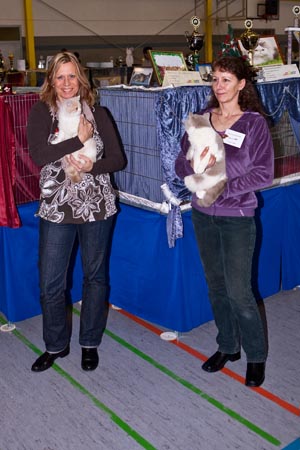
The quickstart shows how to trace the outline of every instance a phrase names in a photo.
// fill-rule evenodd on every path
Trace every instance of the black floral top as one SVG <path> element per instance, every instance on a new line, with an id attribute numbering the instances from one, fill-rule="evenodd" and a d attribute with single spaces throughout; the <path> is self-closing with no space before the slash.
<path id="1" fill-rule="evenodd" d="M 73 184 L 66 175 L 62 166 L 62 160 L 65 155 L 83 148 L 78 136 L 53 145 L 49 138 L 57 128 L 57 119 L 51 113 L 47 105 L 40 101 L 33 105 L 28 118 L 27 135 L 29 147 L 29 151 L 34 162 L 42 167 L 40 175 L 40 184 L 41 194 L 37 215 L 46 220 L 58 223 L 82 223 L 105 219 L 116 213 L 115 192 L 112 186 L 109 174 L 125 167 L 125 158 L 121 146 L 119 136 L 107 110 L 99 106 L 95 106 L 93 110 L 94 124 L 94 137 L 97 147 L 97 157 L 91 172 L 85 173 L 81 181 Z"/>

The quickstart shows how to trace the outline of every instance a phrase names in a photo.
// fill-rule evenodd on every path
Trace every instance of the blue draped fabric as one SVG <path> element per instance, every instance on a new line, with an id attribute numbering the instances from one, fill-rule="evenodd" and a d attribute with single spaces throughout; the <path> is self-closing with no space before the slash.
<path id="1" fill-rule="evenodd" d="M 280 119 L 282 115 L 287 110 L 291 118 L 300 123 L 300 78 L 296 79 L 282 80 L 276 82 L 266 83 L 257 83 L 256 87 L 265 109 L 267 113 L 276 124 Z"/>
<path id="2" fill-rule="evenodd" d="M 300 124 L 297 120 L 290 116 L 290 120 L 291 126 L 295 136 L 299 149 L 300 149 Z M 300 109 L 300 104 L 299 107 Z"/>
<path id="3" fill-rule="evenodd" d="M 0 227 L 0 310 L 6 317 L 9 321 L 19 321 L 40 314 L 41 310 L 39 301 L 38 272 L 38 229 L 39 219 L 34 216 L 38 206 L 37 202 L 30 202 L 18 207 L 18 211 L 22 223 L 22 227 L 18 229 L 13 229 L 6 227 Z M 82 275 L 81 262 L 78 257 L 74 264 L 74 271 L 72 279 L 68 279 L 68 290 L 75 301 L 81 300 L 81 285 Z"/>
<path id="4" fill-rule="evenodd" d="M 207 287 L 192 227 L 191 211 L 182 214 L 185 232 L 183 238 L 178 240 L 174 249 L 169 248 L 165 231 L 166 217 L 157 213 L 121 204 L 113 237 L 110 270 L 110 302 L 144 319 L 170 329 L 185 332 L 212 319 L 212 314 L 208 297 Z M 255 291 L 263 298 L 273 295 L 281 290 L 289 290 L 300 284 L 300 183 L 263 191 L 259 195 L 259 207 L 257 211 L 258 236 L 254 262 L 253 280 L 257 285 Z M 0 226 L 0 311 L 12 322 L 23 320 L 41 313 L 39 301 L 38 276 L 38 219 L 33 216 L 37 207 L 37 203 L 29 203 L 18 208 L 23 227 L 16 229 Z M 77 253 L 71 285 L 73 302 L 81 298 L 82 269 L 79 254 Z"/>
<path id="5" fill-rule="evenodd" d="M 180 207 L 175 205 L 171 205 L 171 208 L 168 214 L 167 219 L 167 227 L 168 244 L 170 248 L 174 248 L 176 240 L 183 237 L 183 224 Z"/>
<path id="6" fill-rule="evenodd" d="M 193 87 L 184 87 L 162 91 L 156 102 L 157 132 L 160 152 L 162 172 L 165 180 L 172 193 L 180 200 L 189 200 L 191 195 L 185 186 L 182 180 L 179 179 L 175 173 L 175 161 L 180 150 L 180 142 L 184 132 L 183 120 L 188 116 L 189 112 L 195 112 L 204 108 L 207 102 L 211 92 L 210 86 L 201 86 L 200 90 Z M 170 248 L 174 247 L 176 239 L 183 237 L 183 224 L 181 218 L 180 207 L 170 204 L 170 210 L 168 214 L 167 225 L 167 231 L 169 246 Z"/>
<path id="7" fill-rule="evenodd" d="M 189 198 L 190 195 L 180 179 L 176 176 L 174 164 L 180 149 L 180 142 L 184 132 L 183 120 L 188 116 L 189 112 L 195 112 L 204 108 L 207 102 L 211 92 L 211 86 L 201 86 L 200 88 L 190 87 L 183 87 L 162 91 L 156 102 L 157 132 L 160 150 L 162 170 L 165 180 L 173 194 L 182 199 Z"/>

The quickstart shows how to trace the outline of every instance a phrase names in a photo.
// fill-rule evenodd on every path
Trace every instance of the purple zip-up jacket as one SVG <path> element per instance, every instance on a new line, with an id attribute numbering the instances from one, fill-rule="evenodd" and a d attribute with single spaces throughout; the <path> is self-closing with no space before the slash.
<path id="1" fill-rule="evenodd" d="M 196 194 L 192 194 L 192 206 L 198 210 L 209 215 L 224 216 L 253 216 L 257 205 L 257 199 L 255 191 L 268 187 L 272 184 L 274 173 L 274 152 L 272 140 L 268 125 L 264 117 L 260 114 L 256 112 L 246 111 L 232 126 L 230 129 L 246 135 L 240 148 L 225 144 L 227 183 L 223 192 L 213 204 L 209 207 L 202 207 L 197 204 L 197 199 Z M 181 150 L 175 162 L 175 172 L 182 179 L 186 176 L 194 173 L 190 163 L 185 157 L 189 147 L 189 143 L 187 133 L 185 133 L 181 141 Z"/>

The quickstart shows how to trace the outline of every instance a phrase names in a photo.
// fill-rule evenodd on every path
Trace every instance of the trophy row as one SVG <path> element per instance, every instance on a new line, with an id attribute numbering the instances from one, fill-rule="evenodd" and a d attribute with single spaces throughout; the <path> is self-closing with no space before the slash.
<path id="1" fill-rule="evenodd" d="M 193 27 L 193 31 L 190 35 L 186 30 L 185 35 L 189 48 L 192 52 L 192 54 L 188 56 L 188 63 L 195 69 L 199 63 L 199 53 L 203 46 L 204 42 L 204 34 L 199 33 L 200 24 L 200 20 L 198 16 L 193 16 L 190 21 L 190 23 Z M 248 53 L 249 64 L 253 67 L 253 55 L 260 36 L 252 30 L 253 23 L 251 19 L 247 19 L 244 24 L 246 29 L 239 38 L 243 46 Z M 295 17 L 294 22 L 294 26 L 286 28 L 285 30 L 288 34 L 287 64 L 291 64 L 292 44 L 293 35 L 299 44 L 299 66 L 300 64 L 300 30 L 299 26 L 300 6 L 294 5 L 292 11 Z"/>

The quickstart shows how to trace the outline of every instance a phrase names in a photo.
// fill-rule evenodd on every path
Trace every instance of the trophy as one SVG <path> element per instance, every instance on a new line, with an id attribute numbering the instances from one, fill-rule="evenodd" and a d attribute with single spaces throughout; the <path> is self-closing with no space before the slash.
<path id="1" fill-rule="evenodd" d="M 250 66 L 253 66 L 253 54 L 258 42 L 259 36 L 258 34 L 253 31 L 252 30 L 252 20 L 248 19 L 244 22 L 246 30 L 247 31 L 244 31 L 240 37 L 241 42 L 246 51 L 247 49 Z"/>
<path id="2" fill-rule="evenodd" d="M 14 66 L 14 55 L 13 53 L 9 53 L 8 55 L 9 63 L 9 72 L 13 72 L 15 71 Z"/>
<path id="3" fill-rule="evenodd" d="M 190 21 L 190 23 L 193 27 L 194 29 L 191 35 L 186 31 L 185 36 L 190 50 L 193 52 L 192 55 L 189 55 L 188 60 L 189 62 L 192 66 L 194 70 L 196 69 L 196 65 L 199 64 L 199 51 L 202 49 L 204 40 L 204 35 L 199 33 L 198 30 L 200 26 L 200 20 L 197 16 L 193 16 Z"/>
<path id="4" fill-rule="evenodd" d="M 288 33 L 288 37 L 287 58 L 287 64 L 292 64 L 292 45 L 293 35 L 298 43 L 298 55 L 299 69 L 300 67 L 300 31 L 299 22 L 300 10 L 300 6 L 296 5 L 294 5 L 292 9 L 292 11 L 295 16 L 294 22 L 294 26 L 292 27 L 285 28 L 285 31 L 289 32 Z"/>
<path id="5" fill-rule="evenodd" d="M 292 11 L 295 16 L 294 23 L 294 27 L 298 28 L 299 26 L 300 7 L 300 6 L 296 5 L 294 5 L 292 9 Z"/>

